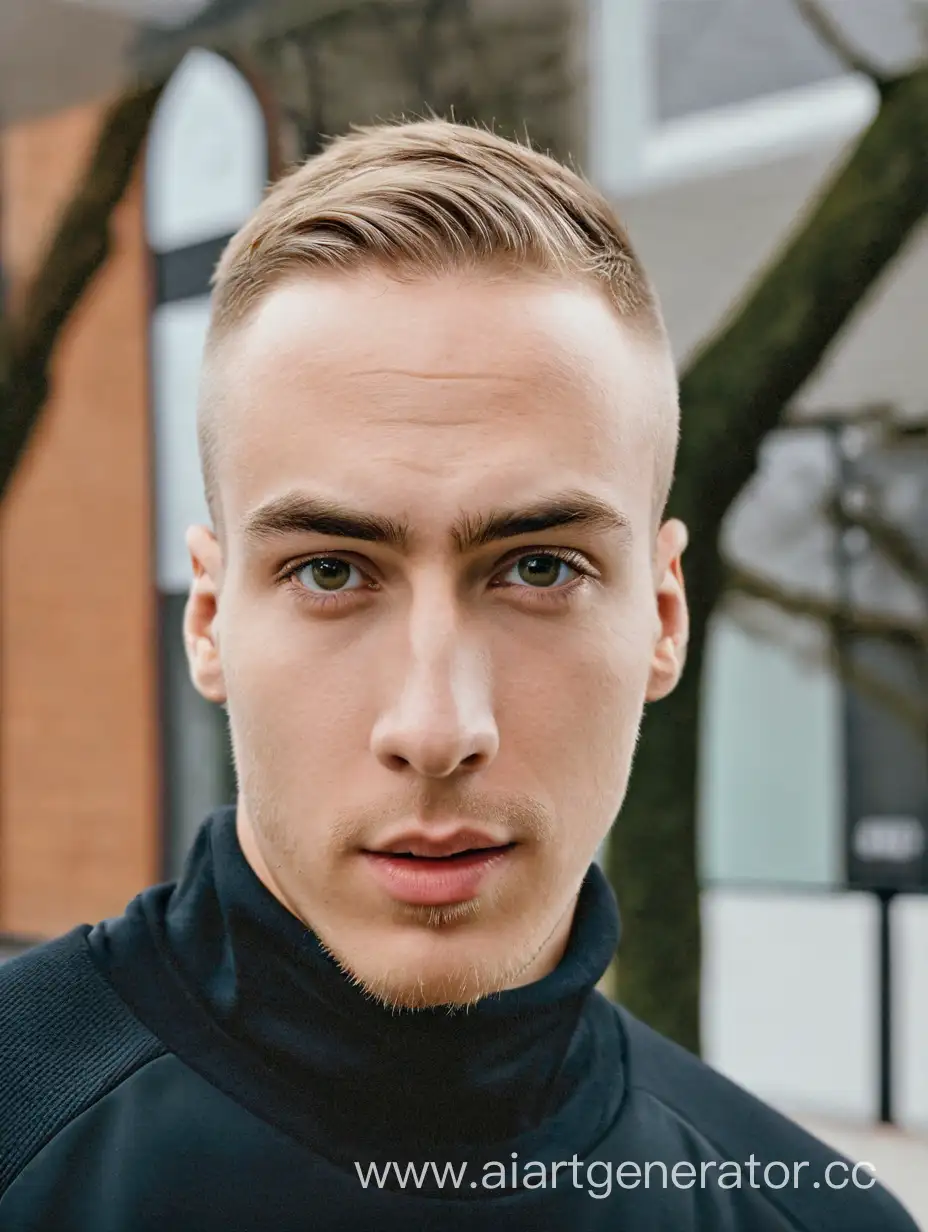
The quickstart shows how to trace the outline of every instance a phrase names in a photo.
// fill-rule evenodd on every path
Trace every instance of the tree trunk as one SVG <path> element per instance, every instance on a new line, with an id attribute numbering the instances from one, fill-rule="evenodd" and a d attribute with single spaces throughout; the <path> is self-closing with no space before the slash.
<path id="1" fill-rule="evenodd" d="M 622 936 L 616 973 L 616 993 L 621 1002 L 654 1028 L 697 1054 L 700 1050 L 699 1005 L 701 958 L 697 857 L 697 767 L 702 671 L 709 611 L 693 603 L 686 669 L 677 689 L 670 696 L 646 709 L 629 789 L 608 845 L 608 871 L 622 910 Z M 704 583 L 721 568 L 713 540 L 693 544 L 699 555 L 699 572 Z"/>
<path id="2" fill-rule="evenodd" d="M 889 84 L 877 117 L 727 323 L 696 355 L 681 379 L 682 432 L 676 479 L 667 512 L 687 523 L 692 541 L 684 562 L 692 620 L 692 638 L 684 677 L 676 693 L 648 710 L 627 798 L 611 835 L 608 865 L 624 916 L 617 971 L 619 997 L 631 1011 L 692 1051 L 699 1051 L 700 918 L 696 860 L 697 769 L 699 750 L 702 669 L 708 623 L 724 583 L 717 547 L 723 517 L 754 471 L 757 451 L 880 275 L 886 270 L 928 210 L 928 65 Z"/>

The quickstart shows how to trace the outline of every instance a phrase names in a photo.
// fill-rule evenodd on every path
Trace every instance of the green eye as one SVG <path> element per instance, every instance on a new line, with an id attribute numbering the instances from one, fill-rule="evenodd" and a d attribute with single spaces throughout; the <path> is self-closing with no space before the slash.
<path id="1" fill-rule="evenodd" d="M 312 591 L 314 586 L 327 593 L 332 593 L 344 589 L 353 569 L 357 572 L 357 567 L 342 559 L 333 557 L 318 557 L 307 561 L 294 571 L 294 575 L 306 589 Z"/>
<path id="2" fill-rule="evenodd" d="M 551 587 L 561 580 L 560 575 L 563 568 L 572 568 L 567 562 L 551 554 L 534 554 L 519 558 L 512 567 L 518 571 L 520 579 L 530 585 L 545 588 Z"/>

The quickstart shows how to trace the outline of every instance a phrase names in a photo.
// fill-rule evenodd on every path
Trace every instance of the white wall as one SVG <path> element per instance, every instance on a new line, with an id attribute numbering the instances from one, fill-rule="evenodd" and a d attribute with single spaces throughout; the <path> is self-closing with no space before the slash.
<path id="1" fill-rule="evenodd" d="M 706 1061 L 761 1097 L 789 1113 L 866 1123 L 878 1118 L 879 979 L 877 906 L 869 894 L 749 890 L 716 887 L 702 892 L 702 914 L 704 934 L 702 1025 Z M 900 1127 L 921 1134 L 928 1132 L 928 896 L 899 896 L 892 909 L 893 1037 L 893 1118 Z"/>
<path id="2" fill-rule="evenodd" d="M 704 892 L 702 902 L 704 937 L 702 1027 L 705 1059 L 734 1080 L 784 1111 L 868 1122 L 878 1116 L 877 911 L 875 902 L 866 894 L 779 893 L 716 888 Z"/>
<path id="3" fill-rule="evenodd" d="M 900 896 L 892 907 L 894 999 L 894 1101 L 898 1124 L 924 1132 L 928 1131 L 928 896 Z"/>

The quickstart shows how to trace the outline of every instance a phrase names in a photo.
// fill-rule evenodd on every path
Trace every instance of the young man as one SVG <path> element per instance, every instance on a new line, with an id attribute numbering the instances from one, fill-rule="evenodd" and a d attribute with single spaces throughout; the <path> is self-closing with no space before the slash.
<path id="1" fill-rule="evenodd" d="M 915 1225 L 873 1179 L 596 993 L 619 937 L 616 903 L 593 857 L 622 805 L 643 707 L 673 690 L 683 666 L 688 624 L 681 568 L 687 530 L 662 516 L 673 467 L 679 411 L 674 368 L 655 295 L 609 205 L 571 170 L 481 130 L 427 122 L 368 130 L 343 138 L 278 184 L 226 250 L 217 272 L 200 407 L 200 441 L 212 525 L 188 532 L 194 576 L 184 623 L 191 674 L 201 695 L 228 709 L 239 785 L 237 805 L 206 819 L 179 883 L 147 889 L 119 916 L 42 946 L 0 969 L 0 1227 L 6 1232 L 289 1232 L 411 1229 L 911 1232 Z"/>

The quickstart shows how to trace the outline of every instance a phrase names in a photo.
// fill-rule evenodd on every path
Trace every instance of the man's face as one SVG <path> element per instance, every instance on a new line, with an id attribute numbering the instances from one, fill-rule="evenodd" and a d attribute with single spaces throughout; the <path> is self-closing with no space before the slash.
<path id="1" fill-rule="evenodd" d="M 196 575 L 185 623 L 194 681 L 206 697 L 227 703 L 239 780 L 238 827 L 244 852 L 260 877 L 364 988 L 394 1004 L 460 1003 L 544 975 L 563 951 L 579 886 L 623 799 L 644 702 L 674 687 L 685 640 L 685 612 L 678 566 L 686 535 L 677 523 L 653 526 L 655 416 L 667 415 L 675 393 L 667 362 L 630 333 L 594 288 L 529 278 L 448 277 L 404 283 L 369 273 L 297 279 L 275 289 L 220 351 L 212 377 L 220 422 L 218 464 L 224 544 L 202 527 L 188 535 Z M 595 501 L 614 518 L 512 524 L 474 536 L 490 517 L 542 509 L 554 502 L 576 511 Z M 362 524 L 318 517 L 330 505 Z M 382 522 L 393 523 L 406 539 L 384 539 Z"/>

